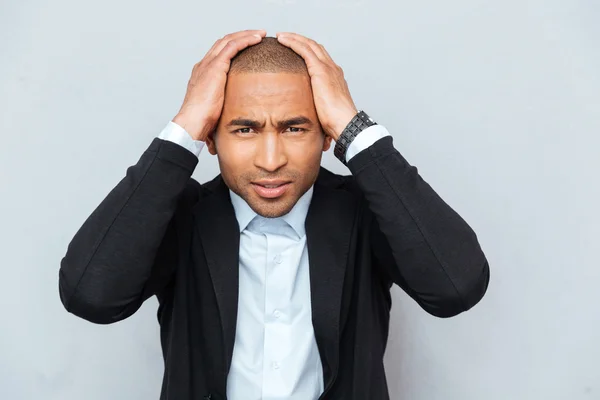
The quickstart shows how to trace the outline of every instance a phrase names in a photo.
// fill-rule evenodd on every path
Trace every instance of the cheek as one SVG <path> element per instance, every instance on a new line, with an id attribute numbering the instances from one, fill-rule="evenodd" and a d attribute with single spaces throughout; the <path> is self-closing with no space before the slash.
<path id="1" fill-rule="evenodd" d="M 316 159 L 320 159 L 323 149 L 324 144 L 322 137 L 311 137 L 311 138 L 301 142 L 291 142 L 286 144 L 286 151 L 289 157 L 300 161 L 308 162 L 312 162 Z"/>
<path id="2" fill-rule="evenodd" d="M 230 176 L 238 176 L 243 174 L 251 169 L 253 164 L 252 149 L 247 144 L 230 142 L 228 143 L 219 143 L 218 150 L 218 158 L 221 172 Z"/>

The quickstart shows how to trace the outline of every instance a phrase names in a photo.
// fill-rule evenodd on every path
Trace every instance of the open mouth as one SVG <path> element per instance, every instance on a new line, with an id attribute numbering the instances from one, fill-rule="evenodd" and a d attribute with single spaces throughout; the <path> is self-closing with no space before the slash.
<path id="1" fill-rule="evenodd" d="M 264 198 L 276 198 L 281 196 L 288 190 L 291 185 L 291 182 L 279 182 L 275 183 L 257 182 L 252 182 L 252 185 L 256 193 L 260 196 Z"/>

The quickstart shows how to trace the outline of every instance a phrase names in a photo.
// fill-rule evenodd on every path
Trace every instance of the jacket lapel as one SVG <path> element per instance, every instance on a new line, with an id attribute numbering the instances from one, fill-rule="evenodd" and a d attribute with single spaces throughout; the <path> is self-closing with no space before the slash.
<path id="1" fill-rule="evenodd" d="M 314 190 L 305 223 L 309 261 L 312 320 L 316 339 L 324 369 L 324 380 L 326 386 L 330 385 L 337 372 L 338 367 L 340 322 L 344 281 L 352 234 L 356 218 L 357 200 L 349 191 L 337 188 L 342 182 L 342 178 L 333 174 L 326 169 L 321 168 Z M 197 229 L 202 242 L 220 313 L 225 349 L 225 367 L 229 370 L 234 346 L 237 315 L 239 280 L 239 248 L 240 238 L 238 224 L 227 187 L 219 175 L 210 185 L 213 192 L 202 199 L 194 208 Z"/>
<path id="2" fill-rule="evenodd" d="M 309 262 L 313 327 L 324 370 L 324 380 L 326 388 L 337 375 L 339 350 L 340 322 L 343 289 L 352 233 L 355 221 L 357 203 L 356 199 L 350 192 L 334 187 L 341 183 L 341 178 L 322 168 L 315 186 L 305 224 Z"/>
<path id="3" fill-rule="evenodd" d="M 214 184 L 213 193 L 208 195 L 195 206 L 194 211 L 197 222 L 196 226 L 202 243 L 215 293 L 221 319 L 224 342 L 225 360 L 225 370 L 229 371 L 234 346 L 237 316 L 239 281 L 239 246 L 240 238 L 238 224 L 230 198 L 228 188 L 219 175 L 210 185 Z"/>

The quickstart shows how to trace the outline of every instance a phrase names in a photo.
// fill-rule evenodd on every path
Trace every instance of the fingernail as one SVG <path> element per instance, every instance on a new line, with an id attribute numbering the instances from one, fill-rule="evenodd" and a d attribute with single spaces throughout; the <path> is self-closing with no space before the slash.
<path id="1" fill-rule="evenodd" d="M 260 35 L 256 34 L 252 35 L 260 39 L 262 37 Z"/>

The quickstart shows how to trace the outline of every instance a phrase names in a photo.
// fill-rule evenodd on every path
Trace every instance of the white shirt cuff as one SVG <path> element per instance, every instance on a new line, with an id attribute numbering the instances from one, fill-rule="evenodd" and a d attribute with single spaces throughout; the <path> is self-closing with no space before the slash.
<path id="1" fill-rule="evenodd" d="M 361 151 L 367 148 L 383 137 L 390 136 L 390 134 L 384 126 L 380 125 L 373 125 L 368 127 L 362 131 L 357 135 L 349 146 L 346 152 L 346 163 L 353 157 Z"/>
<path id="2" fill-rule="evenodd" d="M 195 140 L 180 126 L 172 121 L 169 121 L 166 127 L 162 130 L 158 136 L 159 139 L 166 140 L 177 144 L 185 148 L 194 154 L 198 157 L 206 142 Z"/>

